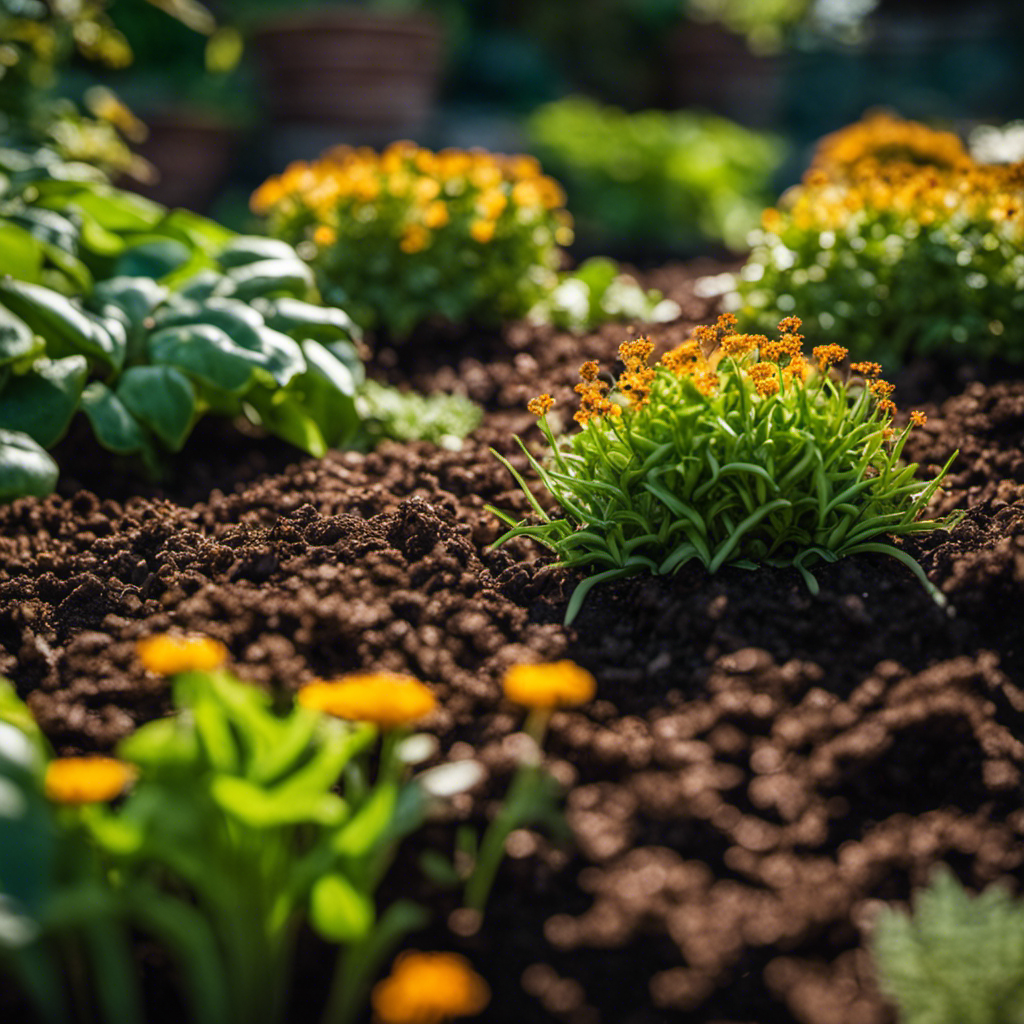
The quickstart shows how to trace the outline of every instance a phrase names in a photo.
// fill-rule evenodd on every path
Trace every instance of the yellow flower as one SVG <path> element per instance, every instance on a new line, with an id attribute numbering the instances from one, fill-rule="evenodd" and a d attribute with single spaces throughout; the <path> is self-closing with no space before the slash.
<path id="1" fill-rule="evenodd" d="M 498 188 L 493 188 L 481 193 L 476 202 L 476 210 L 482 218 L 490 220 L 497 220 L 508 204 L 507 196 Z"/>
<path id="2" fill-rule="evenodd" d="M 413 187 L 413 194 L 416 201 L 423 205 L 428 204 L 437 197 L 440 191 L 440 183 L 433 178 L 427 177 L 422 177 L 417 180 Z"/>
<path id="3" fill-rule="evenodd" d="M 227 648 L 220 642 L 211 638 L 197 635 L 183 636 L 167 634 L 158 634 L 139 641 L 136 646 L 137 654 L 146 670 L 163 675 L 172 675 L 192 671 L 212 671 L 224 664 L 228 656 Z"/>
<path id="4" fill-rule="evenodd" d="M 320 248 L 326 248 L 334 245 L 337 239 L 337 232 L 331 227 L 327 225 L 320 225 L 315 228 L 313 235 L 313 240 Z"/>
<path id="5" fill-rule="evenodd" d="M 423 222 L 426 227 L 433 230 L 440 229 L 448 224 L 450 217 L 447 205 L 443 200 L 435 200 L 428 205 L 424 211 L 423 216 Z"/>
<path id="6" fill-rule="evenodd" d="M 119 796 L 136 777 L 136 771 L 133 766 L 114 758 L 99 756 L 56 758 L 47 765 L 44 786 L 47 797 L 55 803 L 75 805 L 110 801 Z"/>
<path id="7" fill-rule="evenodd" d="M 548 709 L 581 704 L 593 699 L 596 691 L 596 681 L 589 672 L 569 660 L 562 660 L 557 662 L 514 665 L 506 671 L 503 682 L 504 695 L 510 700 L 526 707 Z"/>
<path id="8" fill-rule="evenodd" d="M 533 208 L 543 205 L 541 191 L 535 179 L 525 179 L 517 182 L 513 187 L 511 195 L 513 203 L 517 206 L 523 208 Z"/>
<path id="9" fill-rule="evenodd" d="M 534 415 L 539 417 L 545 415 L 554 404 L 554 401 L 550 394 L 545 393 L 530 400 L 527 406 L 529 412 Z"/>
<path id="10" fill-rule="evenodd" d="M 408 254 L 413 254 L 423 251 L 428 245 L 431 238 L 429 231 L 421 224 L 410 224 L 406 228 L 398 244 L 402 251 Z"/>
<path id="11" fill-rule="evenodd" d="M 452 953 L 427 953 L 411 950 L 398 956 L 389 976 L 375 985 L 371 998 L 376 1024 L 439 1024 L 452 1018 L 480 1014 L 490 1002 L 490 991 L 485 981 L 474 972 L 465 957 Z"/>
<path id="12" fill-rule="evenodd" d="M 436 706 L 436 698 L 424 684 L 410 676 L 386 672 L 353 673 L 332 681 L 316 681 L 299 689 L 297 700 L 300 705 L 346 720 L 374 723 L 384 730 L 410 724 L 433 711 Z"/>
<path id="13" fill-rule="evenodd" d="M 495 222 L 488 220 L 475 219 L 471 222 L 469 230 L 471 237 L 477 242 L 481 244 L 485 244 L 491 241 L 495 233 Z"/>

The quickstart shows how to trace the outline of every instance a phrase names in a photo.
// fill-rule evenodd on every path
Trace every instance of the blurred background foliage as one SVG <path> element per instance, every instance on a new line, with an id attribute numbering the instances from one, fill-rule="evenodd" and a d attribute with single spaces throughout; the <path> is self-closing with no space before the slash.
<path id="1" fill-rule="evenodd" d="M 589 0 L 585 6 L 558 0 L 101 0 L 0 0 L 0 107 L 5 145 L 54 144 L 66 158 L 85 160 L 160 201 L 212 213 L 237 228 L 252 227 L 247 198 L 259 183 L 294 159 L 311 158 L 337 142 L 378 146 L 404 136 L 431 147 L 478 146 L 501 151 L 534 151 L 566 185 L 578 225 L 576 257 L 599 251 L 643 263 L 739 248 L 754 210 L 799 176 L 814 140 L 880 105 L 961 133 L 1018 118 L 1024 109 L 1024 5 L 1014 0 Z"/>

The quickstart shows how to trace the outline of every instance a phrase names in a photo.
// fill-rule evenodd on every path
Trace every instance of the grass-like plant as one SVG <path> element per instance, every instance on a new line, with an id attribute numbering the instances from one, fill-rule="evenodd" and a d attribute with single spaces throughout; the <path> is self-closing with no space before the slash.
<path id="1" fill-rule="evenodd" d="M 912 123 L 877 117 L 828 138 L 802 184 L 784 194 L 777 208 L 766 209 L 749 260 L 736 279 L 736 291 L 728 300 L 744 325 L 759 330 L 798 308 L 810 337 L 839 343 L 895 369 L 915 354 L 952 361 L 998 357 L 1017 362 L 1024 360 L 1024 165 L 993 166 L 974 163 L 953 137 Z"/>
<path id="2" fill-rule="evenodd" d="M 306 245 L 326 299 L 346 308 L 362 326 L 384 326 L 393 336 L 405 336 L 423 319 L 438 315 L 456 323 L 475 319 L 492 322 L 523 315 L 558 283 L 559 246 L 572 241 L 571 216 L 565 211 L 563 190 L 554 180 L 541 174 L 536 160 L 527 156 L 505 157 L 479 151 L 448 150 L 437 153 L 401 141 L 380 152 L 339 147 L 313 163 L 297 162 L 263 184 L 252 196 L 253 211 L 267 216 L 270 233 L 295 245 Z"/>
<path id="3" fill-rule="evenodd" d="M 581 366 L 579 430 L 559 440 L 545 415 L 554 403 L 546 394 L 529 403 L 551 448 L 543 464 L 519 440 L 530 464 L 561 513 L 553 516 L 531 495 L 525 479 L 496 452 L 528 496 L 536 516 L 521 522 L 491 507 L 510 528 L 496 543 L 527 535 L 558 554 L 560 565 L 591 572 L 570 599 L 565 620 L 571 623 L 592 586 L 639 572 L 670 573 L 695 560 L 714 573 L 726 564 L 751 569 L 764 565 L 797 568 L 812 593 L 819 587 L 809 569 L 815 564 L 865 552 L 889 554 L 908 566 L 937 599 L 942 599 L 917 563 L 890 538 L 951 525 L 956 515 L 937 522 L 920 518 L 953 459 L 929 482 L 916 477 L 917 465 L 904 465 L 899 459 L 910 430 L 925 419 L 916 412 L 902 431 L 892 427 L 892 385 L 881 379 L 877 363 L 847 363 L 847 350 L 833 344 L 815 347 L 812 361 L 804 356 L 798 318 L 783 319 L 778 340 L 735 332 L 735 318 L 725 313 L 714 327 L 697 327 L 693 337 L 649 367 L 653 344 L 643 338 L 619 346 L 624 370 L 609 384 L 593 360 Z"/>

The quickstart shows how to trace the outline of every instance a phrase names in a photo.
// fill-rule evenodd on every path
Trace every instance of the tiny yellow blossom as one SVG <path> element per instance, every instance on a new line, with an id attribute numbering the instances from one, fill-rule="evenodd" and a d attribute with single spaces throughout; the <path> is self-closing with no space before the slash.
<path id="1" fill-rule="evenodd" d="M 927 416 L 923 411 L 915 410 L 910 413 L 910 421 L 913 426 L 917 427 L 921 427 L 925 425 L 927 421 Z"/>
<path id="2" fill-rule="evenodd" d="M 57 758 L 47 764 L 44 783 L 45 793 L 50 800 L 56 803 L 72 805 L 107 802 L 121 795 L 135 778 L 137 773 L 134 767 L 117 759 L 101 756 Z"/>
<path id="3" fill-rule="evenodd" d="M 376 1024 L 440 1024 L 452 1018 L 480 1014 L 490 1002 L 490 991 L 485 981 L 474 971 L 465 957 L 452 953 L 427 953 L 411 950 L 397 956 L 390 975 L 375 985 L 371 998 Z"/>
<path id="4" fill-rule="evenodd" d="M 547 663 L 530 663 L 514 665 L 506 671 L 503 682 L 505 696 L 514 702 L 530 708 L 552 709 L 558 707 L 579 705 L 593 699 L 596 691 L 596 681 L 589 672 L 569 660 Z"/>
<path id="5" fill-rule="evenodd" d="M 434 710 L 437 702 L 429 688 L 413 677 L 389 672 L 352 673 L 332 681 L 315 681 L 302 687 L 297 694 L 298 705 L 351 721 L 370 722 L 385 730 L 411 724 Z"/>
<path id="6" fill-rule="evenodd" d="M 335 245 L 337 239 L 337 233 L 335 229 L 327 225 L 321 224 L 316 227 L 313 233 L 313 240 L 318 247 L 325 248 Z"/>
<path id="7" fill-rule="evenodd" d="M 529 401 L 527 407 L 529 412 L 534 415 L 539 417 L 545 415 L 553 405 L 554 401 L 550 394 L 545 393 Z"/>
<path id="8" fill-rule="evenodd" d="M 149 671 L 162 675 L 174 675 L 186 672 L 209 672 L 221 667 L 228 658 L 227 648 L 219 641 L 208 637 L 196 635 L 183 636 L 168 634 L 158 634 L 139 641 L 136 646 L 136 653 L 145 668 Z"/>
<path id="9" fill-rule="evenodd" d="M 406 227 L 398 245 L 404 253 L 411 254 L 421 252 L 428 246 L 431 237 L 429 231 L 421 224 L 411 224 Z"/>
<path id="10" fill-rule="evenodd" d="M 446 226 L 449 222 L 450 217 L 447 205 L 443 200 L 435 200 L 428 205 L 424 211 L 423 216 L 423 222 L 426 227 L 432 230 L 436 230 Z"/>
<path id="11" fill-rule="evenodd" d="M 469 230 L 473 240 L 481 244 L 486 244 L 493 239 L 495 232 L 495 222 L 490 220 L 476 219 L 471 222 Z"/>

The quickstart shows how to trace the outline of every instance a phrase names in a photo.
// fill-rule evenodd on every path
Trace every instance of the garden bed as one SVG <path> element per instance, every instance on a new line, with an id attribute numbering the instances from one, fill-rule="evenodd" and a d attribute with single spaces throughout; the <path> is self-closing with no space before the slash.
<path id="1" fill-rule="evenodd" d="M 315 677 L 370 667 L 405 671 L 436 684 L 443 708 L 430 720 L 452 758 L 478 756 L 492 772 L 487 791 L 455 806 L 478 821 L 510 776 L 519 719 L 498 701 L 501 672 L 516 660 L 570 657 L 596 674 L 599 700 L 581 710 L 555 714 L 548 746 L 563 781 L 574 852 L 517 832 L 482 931 L 469 937 L 447 929 L 441 900 L 433 942 L 467 953 L 495 991 L 487 1022 L 877 1024 L 893 1019 L 876 991 L 862 942 L 880 900 L 903 900 L 944 859 L 972 886 L 1022 872 L 1021 792 L 1024 648 L 1018 598 L 1024 571 L 1024 383 L 968 383 L 962 392 L 926 368 L 906 379 L 931 416 L 905 450 L 927 468 L 961 452 L 934 510 L 969 509 L 957 528 L 903 542 L 949 599 L 951 613 L 942 612 L 903 565 L 881 556 L 856 556 L 817 571 L 821 593 L 812 598 L 796 572 L 685 569 L 673 578 L 635 578 L 595 589 L 570 630 L 560 624 L 574 579 L 524 539 L 490 551 L 500 525 L 484 504 L 524 512 L 526 502 L 488 447 L 524 466 L 512 435 L 540 439 L 524 403 L 550 391 L 564 416 L 583 359 L 613 360 L 626 329 L 612 325 L 584 338 L 519 323 L 496 337 L 425 332 L 413 346 L 379 352 L 372 373 L 420 389 L 462 389 L 488 409 L 485 420 L 460 451 L 387 443 L 370 455 L 347 453 L 298 462 L 287 446 L 244 439 L 229 446 L 216 426 L 196 433 L 162 491 L 141 489 L 110 462 L 100 466 L 74 436 L 64 442 L 62 493 L 0 509 L 0 673 L 11 677 L 60 753 L 108 749 L 135 726 L 169 709 L 167 687 L 137 666 L 133 640 L 169 628 L 201 631 L 225 641 L 243 678 L 289 691 Z M 650 330 L 660 352 L 714 314 L 710 301 L 694 296 L 693 279 L 716 268 L 698 265 L 655 272 L 646 280 L 682 305 L 683 319 Z"/>

